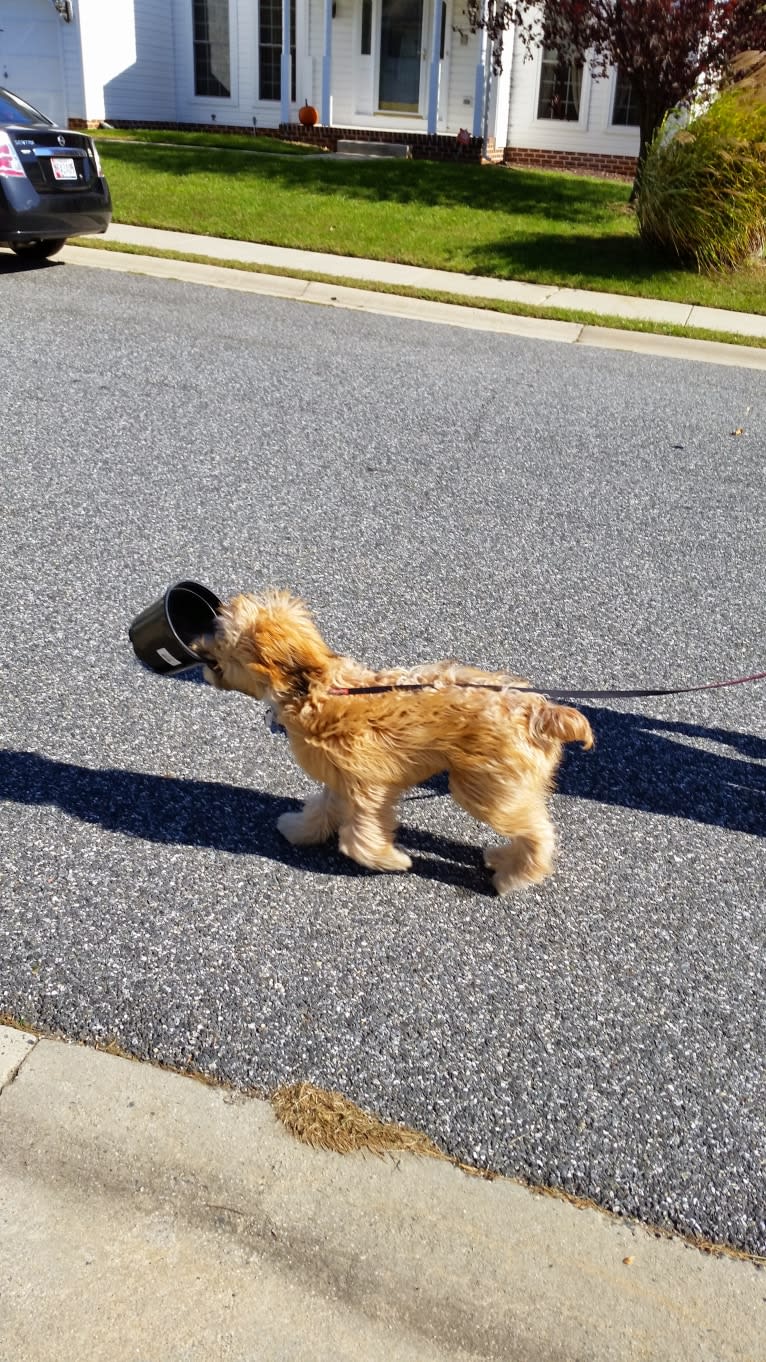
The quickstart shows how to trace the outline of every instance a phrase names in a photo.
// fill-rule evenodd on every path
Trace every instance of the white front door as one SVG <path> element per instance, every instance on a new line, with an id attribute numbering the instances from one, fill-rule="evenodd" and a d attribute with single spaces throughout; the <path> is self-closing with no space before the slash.
<path id="1" fill-rule="evenodd" d="M 382 111 L 403 114 L 418 114 L 423 112 L 427 39 L 424 30 L 424 0 L 380 0 L 380 29 L 377 108 Z"/>
<path id="2" fill-rule="evenodd" d="M 0 0 L 0 84 L 25 99 L 57 124 L 66 127 L 67 115 L 60 27 L 62 21 L 49 0 Z"/>
<path id="3" fill-rule="evenodd" d="M 353 53 L 353 109 L 355 115 L 383 114 L 426 117 L 428 107 L 429 81 L 435 2 L 439 7 L 440 20 L 441 88 L 439 111 L 439 126 L 443 126 L 446 118 L 446 96 L 451 33 L 447 18 L 448 4 L 443 0 L 356 0 L 352 33 Z"/>

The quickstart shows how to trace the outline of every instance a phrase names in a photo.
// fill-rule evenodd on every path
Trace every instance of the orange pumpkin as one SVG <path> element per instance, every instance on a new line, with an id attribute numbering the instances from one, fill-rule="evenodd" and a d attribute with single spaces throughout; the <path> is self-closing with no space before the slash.
<path id="1" fill-rule="evenodd" d="M 302 125 L 308 127 L 312 127 L 316 125 L 318 121 L 318 113 L 315 107 L 311 106 L 306 99 L 305 105 L 299 109 L 299 120 Z"/>

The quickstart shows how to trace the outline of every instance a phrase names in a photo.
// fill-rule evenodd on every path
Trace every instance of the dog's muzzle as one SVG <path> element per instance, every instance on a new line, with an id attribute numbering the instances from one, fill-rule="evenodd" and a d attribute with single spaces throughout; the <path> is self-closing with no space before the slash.
<path id="1" fill-rule="evenodd" d="M 223 671 L 220 665 L 214 658 L 202 655 L 200 659 L 203 664 L 204 669 L 203 673 L 208 683 L 219 688 L 223 688 Z"/>

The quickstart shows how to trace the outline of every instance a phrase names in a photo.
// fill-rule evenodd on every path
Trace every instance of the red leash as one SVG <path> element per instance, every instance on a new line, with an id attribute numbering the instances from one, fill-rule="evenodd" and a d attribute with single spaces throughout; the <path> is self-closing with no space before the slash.
<path id="1" fill-rule="evenodd" d="M 551 700 L 573 700 L 639 698 L 676 695 L 718 689 L 766 679 L 766 671 L 728 680 L 674 688 L 650 688 L 619 690 L 553 690 L 538 688 L 536 692 L 544 695 Z M 330 688 L 329 695 L 348 696 L 403 691 L 430 690 L 436 688 L 434 683 L 402 683 L 343 688 L 339 687 Z M 536 690 L 533 686 L 527 687 L 474 682 L 448 682 L 447 685 L 458 685 L 464 688 L 486 689 L 499 692 L 508 689 L 523 689 Z"/>

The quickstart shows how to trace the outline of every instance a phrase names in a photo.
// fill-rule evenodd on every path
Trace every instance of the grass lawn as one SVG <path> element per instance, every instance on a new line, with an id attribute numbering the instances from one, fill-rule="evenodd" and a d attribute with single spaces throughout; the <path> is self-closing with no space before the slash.
<path id="1" fill-rule="evenodd" d="M 646 251 L 639 239 L 626 184 L 569 175 L 421 161 L 259 157 L 208 149 L 194 151 L 103 141 L 100 150 L 114 200 L 116 221 L 499 277 L 563 285 L 766 313 L 766 268 L 760 266 L 712 279 L 690 270 L 671 268 Z"/>
<path id="2" fill-rule="evenodd" d="M 231 134 L 212 131 L 192 131 L 132 128 L 128 129 L 113 129 L 99 128 L 90 134 L 97 142 L 108 141 L 171 144 L 184 147 L 261 152 L 268 154 L 293 155 L 322 154 L 318 148 L 254 133 Z"/>

